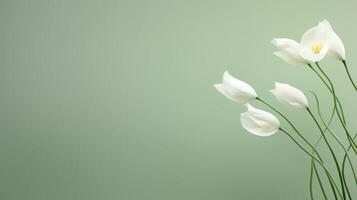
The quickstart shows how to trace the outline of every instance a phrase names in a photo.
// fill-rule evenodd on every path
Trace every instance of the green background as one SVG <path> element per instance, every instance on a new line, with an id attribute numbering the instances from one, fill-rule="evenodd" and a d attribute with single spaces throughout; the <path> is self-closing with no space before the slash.
<path id="1" fill-rule="evenodd" d="M 92 0 L 34 1 L 0 0 L 0 190 L 0 198 L 8 200 L 95 200 L 99 199 L 142 200 L 255 200 L 268 199 L 297 200 L 308 199 L 309 159 L 284 135 L 280 133 L 268 138 L 253 136 L 242 129 L 239 120 L 240 113 L 246 111 L 243 106 L 226 99 L 213 88 L 213 84 L 221 82 L 222 75 L 225 70 L 254 86 L 260 96 L 268 100 L 290 116 L 308 138 L 315 139 L 319 135 L 305 111 L 290 109 L 279 105 L 267 90 L 273 88 L 274 81 L 289 83 L 305 91 L 318 90 L 327 112 L 331 109 L 331 98 L 316 77 L 304 66 L 290 66 L 272 54 L 276 49 L 269 42 L 275 37 L 287 37 L 299 40 L 303 32 L 325 18 L 329 20 L 344 42 L 352 73 L 357 79 L 356 6 L 356 1 L 267 1 L 220 1 Z M 326 59 L 321 64 L 334 79 L 352 129 L 356 98 L 340 63 L 331 59 Z M 268 109 L 260 104 L 254 103 L 259 108 Z"/>

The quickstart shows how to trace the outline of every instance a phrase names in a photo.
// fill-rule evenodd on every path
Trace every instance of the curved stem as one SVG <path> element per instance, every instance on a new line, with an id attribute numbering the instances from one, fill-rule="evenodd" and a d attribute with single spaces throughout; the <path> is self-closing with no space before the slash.
<path id="1" fill-rule="evenodd" d="M 348 152 L 351 148 L 351 145 L 350 145 L 347 150 L 347 151 L 344 156 L 342 164 L 342 173 L 344 177 L 345 175 L 345 166 L 346 158 L 350 157 L 348 156 Z M 357 184 L 357 178 L 355 173 L 353 169 L 353 166 L 350 159 L 349 160 L 353 174 L 355 181 L 356 186 Z M 357 133 L 353 136 L 353 140 L 357 137 Z"/>
<path id="2" fill-rule="evenodd" d="M 313 174 L 315 173 L 321 190 L 322 192 L 322 194 L 325 200 L 327 200 L 327 196 L 323 185 L 319 174 L 317 170 L 313 159 L 311 159 L 311 166 L 310 173 L 309 184 L 310 198 L 311 200 L 315 199 L 313 197 Z"/>
<path id="3" fill-rule="evenodd" d="M 335 154 L 324 133 L 321 127 L 316 118 L 313 114 L 309 108 L 306 108 L 306 109 L 316 124 L 322 135 L 324 140 L 327 145 L 330 152 L 331 153 L 336 166 L 340 180 L 342 193 L 343 197 L 343 199 L 346 199 L 346 194 L 344 188 L 344 184 L 341 171 Z"/>
<path id="4" fill-rule="evenodd" d="M 313 171 L 311 170 L 314 170 L 316 174 L 318 181 L 320 178 L 316 168 L 314 159 L 311 158 L 311 167 L 310 176 L 313 175 Z M 332 181 L 329 179 L 328 178 L 330 186 L 333 192 L 335 199 L 337 200 L 336 192 L 333 183 L 332 185 Z M 322 192 L 324 196 L 326 195 L 325 190 L 322 183 L 319 182 L 319 185 Z M 322 136 L 320 136 L 314 146 L 314 148 L 318 148 L 317 147 L 322 138 Z M 312 190 L 312 186 L 310 186 L 310 190 Z M 314 154 L 314 152 L 311 153 Z M 312 177 L 309 178 L 312 179 Z M 312 191 L 309 192 L 312 193 Z"/>
<path id="5" fill-rule="evenodd" d="M 309 92 L 312 93 L 315 99 L 317 106 L 318 113 L 321 120 L 325 127 L 325 131 L 327 129 L 329 132 L 342 148 L 343 149 L 345 153 L 345 157 L 347 157 L 348 160 L 356 183 L 357 183 L 356 174 L 350 157 L 348 154 L 348 152 L 342 142 L 329 127 L 329 124 L 326 124 L 321 114 L 319 100 L 315 92 L 311 91 Z M 350 199 L 352 199 L 351 198 L 345 175 L 344 170 L 344 166 L 342 166 L 342 175 L 344 183 L 346 188 L 347 194 L 348 194 Z M 345 160 L 345 158 L 343 159 Z"/>
<path id="6" fill-rule="evenodd" d="M 349 79 L 355 90 L 357 93 L 357 87 L 353 80 L 348 68 L 345 60 L 342 61 L 342 62 L 345 68 L 345 70 L 347 74 Z"/>
<path id="7" fill-rule="evenodd" d="M 354 151 L 357 155 L 357 152 L 356 147 L 357 147 L 356 143 L 352 140 L 351 136 L 341 115 L 337 109 L 337 115 L 346 134 L 348 140 L 350 144 L 351 144 Z M 334 100 L 334 106 L 336 106 L 337 97 L 336 96 L 335 90 L 333 84 L 331 80 L 327 75 L 322 69 L 316 61 L 316 65 L 318 68 L 328 81 L 331 87 L 332 92 Z"/>
<path id="8" fill-rule="evenodd" d="M 258 97 L 257 96 L 257 100 L 263 103 L 280 115 L 285 120 L 304 141 L 305 142 L 309 145 L 309 147 L 313 149 L 313 150 L 321 161 L 322 161 L 321 157 L 317 151 L 311 143 L 301 134 L 290 120 L 282 113 L 274 107 L 264 100 Z"/>
<path id="9" fill-rule="evenodd" d="M 327 197 L 322 183 L 317 170 L 313 159 L 311 159 L 310 184 L 310 195 L 312 195 L 312 177 L 314 172 L 316 173 L 317 179 L 318 179 L 320 188 L 325 200 L 327 200 Z M 332 123 L 335 112 L 336 111 L 336 107 L 334 106 L 330 117 L 328 122 L 328 126 Z M 318 100 L 318 99 L 314 92 L 311 91 L 316 97 L 317 106 L 318 110 L 317 108 L 320 118 L 322 119 L 321 111 L 320 110 L 320 106 Z M 322 138 L 322 136 L 320 136 L 314 146 L 316 149 L 318 145 Z M 326 128 L 325 127 L 324 132 L 328 129 Z M 312 153 L 313 155 L 313 152 Z"/>
<path id="10" fill-rule="evenodd" d="M 266 101 L 258 97 L 256 99 L 264 104 L 273 110 L 281 116 L 294 130 L 300 137 L 301 138 L 308 144 L 311 149 L 312 147 L 313 153 L 314 151 L 323 164 L 324 163 L 321 156 L 320 155 L 314 146 L 301 134 L 290 120 L 282 113 L 274 107 L 271 105 Z M 335 199 L 337 199 L 337 195 L 333 184 L 332 179 L 331 181 L 332 176 L 328 176 L 329 183 L 332 189 Z M 325 171 L 326 173 L 327 175 L 327 171 Z M 336 188 L 338 192 L 338 188 Z"/>
<path id="11" fill-rule="evenodd" d="M 297 141 L 294 137 L 292 137 L 290 133 L 289 133 L 285 130 L 281 128 L 279 128 L 279 130 L 287 134 L 300 149 L 301 149 L 320 165 L 325 171 L 329 179 L 336 188 L 338 194 L 343 200 L 343 198 L 340 191 L 339 190 L 337 185 L 332 176 L 328 170 L 323 162 L 322 162 L 317 158 L 309 152 L 300 144 Z M 337 197 L 334 198 L 337 199 Z M 335 193 L 334 194 L 335 196 Z"/>
<path id="12" fill-rule="evenodd" d="M 310 64 L 308 64 L 309 67 L 319 78 L 328 89 L 332 95 L 334 93 L 333 90 L 320 74 L 320 73 L 317 72 L 314 67 Z M 342 116 L 343 123 L 346 124 L 346 120 L 345 119 L 344 114 L 341 103 L 340 102 L 340 101 L 336 95 L 336 100 L 339 108 L 341 112 Z"/>

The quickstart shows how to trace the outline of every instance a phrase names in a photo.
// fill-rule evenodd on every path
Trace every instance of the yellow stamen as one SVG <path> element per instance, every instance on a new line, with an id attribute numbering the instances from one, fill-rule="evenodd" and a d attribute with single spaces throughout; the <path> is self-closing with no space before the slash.
<path id="1" fill-rule="evenodd" d="M 261 125 L 257 124 L 256 127 L 257 128 L 263 128 Z"/>
<path id="2" fill-rule="evenodd" d="M 324 45 L 325 44 L 319 43 L 313 45 L 312 44 L 311 49 L 314 54 L 319 54 L 322 49 L 323 49 Z"/>

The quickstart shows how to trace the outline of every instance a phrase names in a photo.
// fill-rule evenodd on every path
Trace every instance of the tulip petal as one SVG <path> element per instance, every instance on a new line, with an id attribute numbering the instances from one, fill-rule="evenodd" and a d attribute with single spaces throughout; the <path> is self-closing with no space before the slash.
<path id="1" fill-rule="evenodd" d="M 261 128 L 257 128 L 257 126 L 261 126 L 255 123 L 248 114 L 244 113 L 242 113 L 241 116 L 241 123 L 243 128 L 249 132 L 255 135 L 260 136 L 270 136 L 274 134 L 276 132 L 270 131 L 272 132 L 266 132 L 262 129 Z"/>
<path id="2" fill-rule="evenodd" d="M 312 28 L 311 28 L 304 33 L 301 39 L 301 44 L 305 46 L 310 46 L 317 43 L 327 43 L 330 38 L 330 36 L 331 30 L 325 25 L 327 24 L 321 24 L 320 22 L 320 24 Z"/>
<path id="3" fill-rule="evenodd" d="M 299 52 L 295 51 L 294 49 L 288 48 L 283 51 L 276 52 L 272 53 L 286 62 L 292 65 L 306 64 L 308 62 L 300 56 Z"/>
<path id="4" fill-rule="evenodd" d="M 285 50 L 287 48 L 295 48 L 300 45 L 295 41 L 291 39 L 285 38 L 275 38 L 270 42 L 273 44 L 280 50 Z"/>
<path id="5" fill-rule="evenodd" d="M 223 78 L 223 83 L 226 85 L 231 85 L 229 86 L 240 88 L 240 89 L 242 93 L 246 93 L 250 95 L 251 96 L 257 96 L 257 95 L 254 89 L 248 84 L 238 79 L 237 79 L 230 74 L 229 73 L 228 71 L 225 71 Z"/>
<path id="6" fill-rule="evenodd" d="M 344 45 L 342 41 L 339 37 L 335 32 L 329 22 L 326 19 L 320 22 L 321 27 L 322 26 L 330 32 L 329 45 L 329 51 L 328 53 L 335 58 L 341 60 L 345 60 L 345 50 Z"/>
<path id="7" fill-rule="evenodd" d="M 231 91 L 230 93 L 230 91 L 227 87 L 226 85 L 222 84 L 215 84 L 214 86 L 219 92 L 232 101 L 240 103 L 242 103 L 235 98 L 234 99 L 234 94 L 233 96 Z"/>
<path id="8" fill-rule="evenodd" d="M 276 38 L 272 40 L 272 44 L 274 44 L 280 51 L 274 53 L 276 56 L 282 59 L 288 63 L 293 65 L 304 64 L 308 63 L 309 62 L 300 55 L 300 46 L 302 46 L 295 41 L 290 39 L 284 38 Z"/>

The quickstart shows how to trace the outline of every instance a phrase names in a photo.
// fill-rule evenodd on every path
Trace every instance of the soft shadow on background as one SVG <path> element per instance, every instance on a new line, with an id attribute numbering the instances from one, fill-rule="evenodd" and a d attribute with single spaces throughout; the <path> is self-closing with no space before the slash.
<path id="1" fill-rule="evenodd" d="M 69 1 L 12 1 L 0 0 L 0 88 L 1 92 L 0 137 L 0 198 L 10 200 L 49 200 L 107 199 L 134 200 L 235 200 L 282 199 L 297 200 L 308 199 L 308 184 L 309 160 L 286 136 L 280 133 L 268 138 L 262 138 L 251 135 L 241 128 L 238 115 L 246 109 L 241 105 L 231 102 L 214 90 L 213 84 L 220 82 L 224 69 L 253 85 L 261 96 L 278 105 L 268 92 L 276 81 L 286 82 L 304 90 L 318 90 L 323 100 L 323 105 L 330 109 L 331 98 L 321 84 L 305 66 L 290 66 L 271 54 L 276 49 L 269 43 L 273 37 L 288 37 L 299 40 L 303 32 L 325 18 L 329 20 L 345 44 L 352 74 L 357 78 L 356 9 L 356 1 L 179 1 L 139 1 L 133 0 Z M 352 122 L 352 116 L 356 111 L 356 98 L 340 63 L 328 58 L 321 63 L 334 78 L 349 114 L 347 119 Z M 316 139 L 318 132 L 303 111 L 281 108 L 295 121 L 309 138 Z M 266 108 L 259 104 L 253 104 L 260 108 Z"/>

